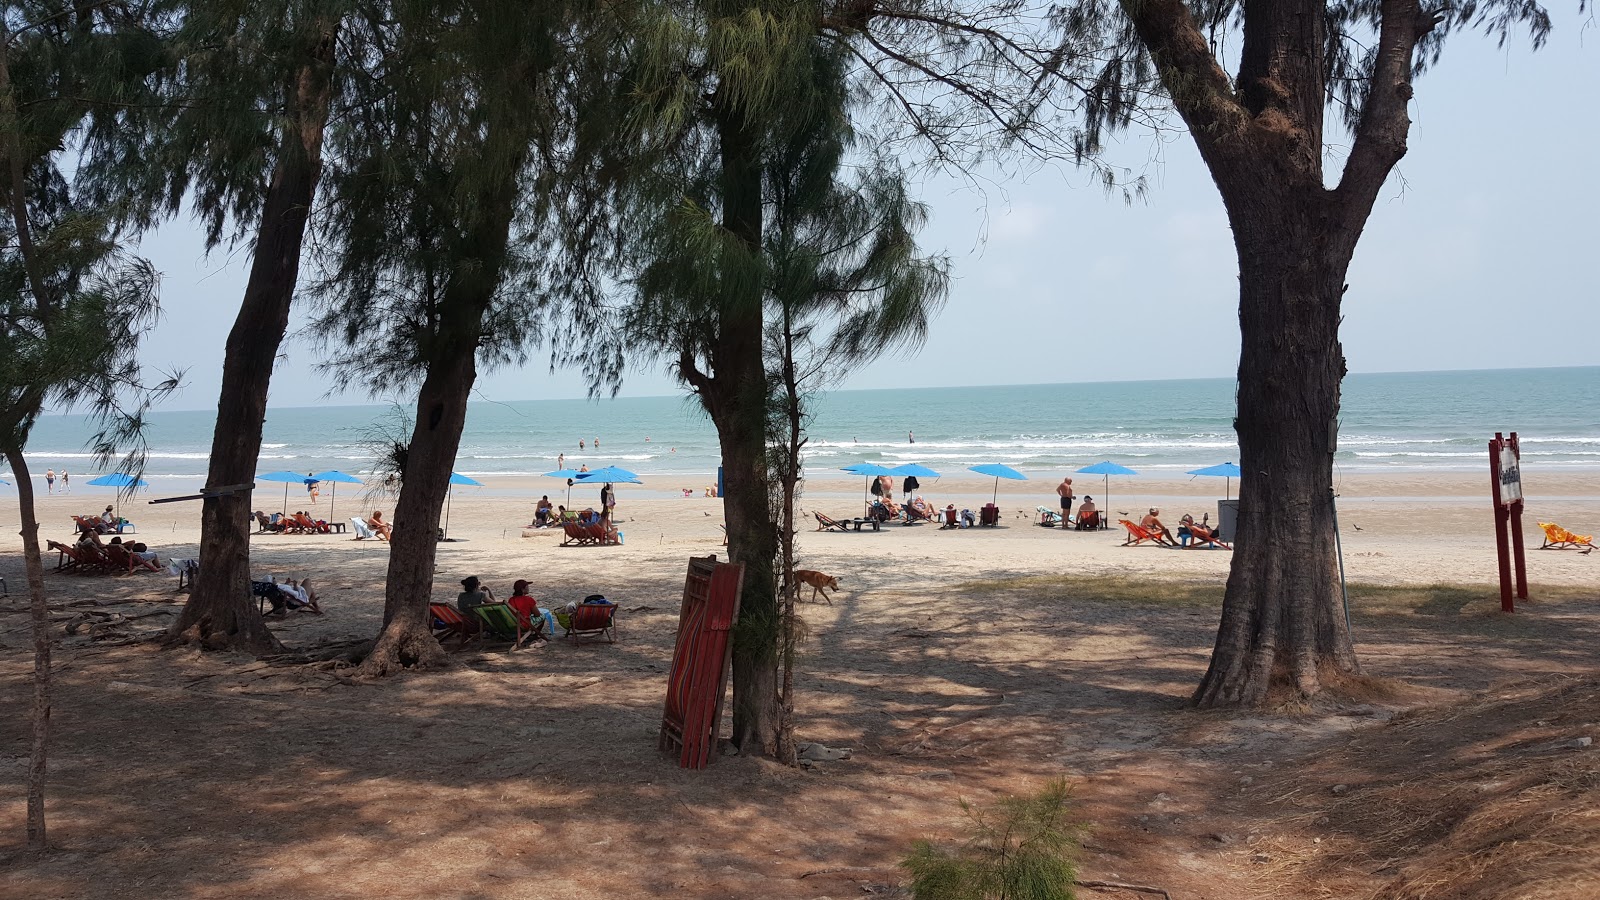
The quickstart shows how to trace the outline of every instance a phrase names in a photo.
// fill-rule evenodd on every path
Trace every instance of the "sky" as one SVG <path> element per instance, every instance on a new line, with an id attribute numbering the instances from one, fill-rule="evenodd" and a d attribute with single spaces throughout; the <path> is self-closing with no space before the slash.
<path id="1" fill-rule="evenodd" d="M 1440 64 L 1418 81 L 1408 152 L 1378 201 L 1351 267 L 1342 339 L 1351 372 L 1600 365 L 1600 307 L 1595 290 L 1600 180 L 1593 159 L 1600 140 L 1600 32 L 1571 14 L 1557 17 L 1557 28 L 1542 51 L 1465 36 L 1455 38 Z M 948 300 L 923 347 L 858 368 L 837 389 L 1231 377 L 1238 363 L 1237 266 L 1222 203 L 1186 133 L 1123 135 L 1109 157 L 1118 165 L 1148 168 L 1149 196 L 1130 205 L 1102 191 L 1087 172 L 1062 163 L 1018 175 L 989 170 L 975 188 L 969 179 L 935 176 L 918 184 L 931 221 L 920 237 L 925 250 L 949 256 L 954 276 Z M 142 356 L 150 367 L 186 369 L 184 386 L 163 409 L 215 409 L 225 340 L 243 291 L 249 260 L 247 250 L 205 252 L 199 227 L 181 218 L 144 237 L 140 250 L 162 273 L 163 320 L 145 342 Z M 276 407 L 390 400 L 361 393 L 330 395 L 311 342 L 291 336 L 279 357 L 269 402 Z M 495 401 L 583 397 L 582 376 L 535 365 L 480 375 L 476 396 Z M 665 395 L 681 391 L 660 365 L 642 364 L 626 373 L 623 396 Z M 297 312 L 290 333 L 305 323 Z"/>

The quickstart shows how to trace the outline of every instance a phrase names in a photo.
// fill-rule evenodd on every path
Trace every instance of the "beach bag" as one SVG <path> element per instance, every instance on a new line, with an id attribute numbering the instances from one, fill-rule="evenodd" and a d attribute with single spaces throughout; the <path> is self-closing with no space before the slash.
<path id="1" fill-rule="evenodd" d="M 880 479 L 874 478 L 871 484 L 871 494 L 878 497 L 882 497 L 882 485 Z"/>

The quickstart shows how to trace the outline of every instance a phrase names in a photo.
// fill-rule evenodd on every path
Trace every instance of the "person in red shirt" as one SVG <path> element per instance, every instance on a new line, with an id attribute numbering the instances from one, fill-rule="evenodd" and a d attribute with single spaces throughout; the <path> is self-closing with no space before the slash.
<path id="1" fill-rule="evenodd" d="M 522 579 L 515 581 L 512 590 L 512 596 L 506 601 L 515 613 L 524 629 L 533 630 L 535 617 L 543 620 L 543 627 L 539 632 L 546 638 L 552 637 L 555 627 L 554 619 L 549 610 L 538 606 L 536 601 L 531 595 L 529 581 Z"/>

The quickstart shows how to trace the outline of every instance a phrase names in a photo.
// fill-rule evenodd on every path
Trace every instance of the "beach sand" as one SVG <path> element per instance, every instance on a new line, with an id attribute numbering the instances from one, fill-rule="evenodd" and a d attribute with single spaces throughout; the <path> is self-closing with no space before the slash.
<path id="1" fill-rule="evenodd" d="M 801 532 L 802 564 L 841 579 L 832 605 L 803 604 L 808 635 L 797 668 L 799 738 L 852 750 L 851 758 L 796 770 L 759 759 L 720 757 L 708 772 L 679 771 L 655 746 L 687 556 L 721 552 L 718 500 L 619 486 L 622 547 L 559 547 L 559 531 L 522 536 L 540 480 L 455 492 L 433 597 L 452 600 L 459 578 L 475 573 L 501 593 L 522 576 L 548 604 L 602 592 L 621 604 L 617 644 L 550 644 L 515 652 L 485 641 L 452 652 L 453 668 L 358 684 L 306 656 L 265 660 L 120 640 L 126 633 L 156 634 L 183 599 L 170 575 L 47 578 L 57 628 L 124 615 L 109 631 L 65 633 L 58 645 L 49 796 L 54 853 L 34 857 L 21 851 L 27 717 L 0 718 L 12 775 L 0 783 L 0 892 L 6 897 L 775 897 L 903 896 L 898 862 L 920 838 L 949 845 L 961 838 L 961 800 L 982 803 L 1065 776 L 1074 784 L 1073 816 L 1087 823 L 1083 877 L 1161 885 L 1190 900 L 1371 895 L 1416 848 L 1382 827 L 1322 825 L 1363 798 L 1376 739 L 1388 740 L 1382 761 L 1406 773 L 1528 746 L 1519 774 L 1596 719 L 1562 699 L 1560 715 L 1533 704 L 1524 732 L 1484 739 L 1517 709 L 1481 721 L 1445 709 L 1426 730 L 1396 712 L 1432 703 L 1564 685 L 1595 671 L 1600 627 L 1600 554 L 1538 551 L 1537 519 L 1554 519 L 1579 532 L 1600 531 L 1595 475 L 1528 476 L 1528 561 L 1534 600 L 1515 618 L 1497 613 L 1487 479 L 1431 475 L 1350 476 L 1340 483 L 1347 569 L 1352 583 L 1418 586 L 1351 591 L 1358 657 L 1386 694 L 1298 715 L 1200 713 L 1184 706 L 1208 660 L 1230 553 L 1120 546 L 1120 532 L 1076 533 L 1033 526 L 1033 507 L 1052 502 L 1054 482 L 1001 483 L 1002 528 L 953 531 L 892 525 L 875 534 Z M 312 576 L 328 613 L 272 619 L 271 627 L 292 650 L 345 647 L 378 632 L 387 545 L 337 536 L 260 536 L 251 541 L 255 575 Z M 32 664 L 20 553 L 0 558 L 11 596 L 0 617 L 0 684 L 20 712 Z M 1162 503 L 1167 519 L 1213 507 L 1220 481 L 1112 480 L 1111 512 Z M 195 555 L 197 504 L 134 504 L 123 510 L 162 557 Z M 1442 799 L 1416 779 L 1398 809 L 1503 794 L 1508 808 L 1529 809 L 1520 781 L 1484 776 Z M 42 497 L 43 537 L 65 539 L 72 513 L 102 509 L 104 493 Z M 860 481 L 814 482 L 801 506 L 838 517 L 860 509 Z M 992 481 L 947 479 L 924 486 L 930 502 L 975 507 L 988 499 Z M 9 548 L 16 550 L 14 498 L 0 513 Z M 1421 735 L 1439 743 L 1406 756 Z"/>
<path id="2" fill-rule="evenodd" d="M 999 482 L 1002 527 L 956 530 L 888 523 L 879 533 L 817 533 L 813 510 L 837 518 L 861 514 L 863 479 L 830 478 L 809 482 L 800 503 L 800 565 L 838 576 L 844 590 L 864 590 L 909 579 L 934 584 L 1038 573 L 1220 579 L 1228 573 L 1229 552 L 1121 546 L 1124 534 L 1115 518 L 1138 519 L 1152 505 L 1172 528 L 1184 513 L 1213 515 L 1224 488 L 1222 479 L 1112 478 L 1107 501 L 1101 477 L 1077 477 L 1078 496 L 1091 495 L 1114 521 L 1109 531 L 1081 533 L 1037 526 L 1036 506 L 1057 507 L 1053 481 Z M 540 494 L 564 503 L 565 486 L 536 478 L 509 479 L 481 488 L 458 489 L 450 499 L 449 542 L 440 545 L 434 597 L 453 600 L 459 579 L 476 573 L 499 593 L 524 576 L 539 590 L 564 600 L 640 581 L 670 585 L 679 581 L 687 556 L 721 553 L 721 500 L 704 498 L 699 485 L 687 499 L 658 485 L 618 485 L 617 521 L 626 544 L 612 548 L 561 547 L 558 529 L 524 532 Z M 1348 580 L 1377 584 L 1494 583 L 1497 576 L 1488 477 L 1435 473 L 1348 475 L 1339 480 L 1339 512 Z M 1525 473 L 1524 541 L 1532 584 L 1600 584 L 1600 555 L 1535 551 L 1543 539 L 1537 521 L 1556 521 L 1579 533 L 1600 533 L 1600 473 Z M 340 536 L 260 535 L 252 543 L 257 575 L 316 578 L 353 599 L 379 604 L 387 557 L 383 544 Z M 165 558 L 198 556 L 199 504 L 194 502 L 151 505 L 145 492 L 121 509 L 138 527 L 138 537 Z M 111 501 L 110 491 L 40 496 L 41 541 L 71 536 L 70 514 L 94 514 Z M 993 496 L 993 480 L 973 477 L 930 480 L 919 492 L 936 507 L 979 508 Z M 337 500 L 338 520 L 379 507 L 392 517 L 392 501 L 361 501 L 359 493 L 345 490 Z M 14 492 L 0 500 L 0 525 L 7 550 L 20 550 Z M 289 492 L 288 507 L 330 516 L 330 496 L 325 492 L 313 507 L 298 486 Z M 284 501 L 275 485 L 258 490 L 256 508 L 276 511 Z M 20 560 L 14 552 L 1 571 L 15 590 L 22 584 Z M 597 503 L 597 486 L 573 489 L 574 509 Z"/>

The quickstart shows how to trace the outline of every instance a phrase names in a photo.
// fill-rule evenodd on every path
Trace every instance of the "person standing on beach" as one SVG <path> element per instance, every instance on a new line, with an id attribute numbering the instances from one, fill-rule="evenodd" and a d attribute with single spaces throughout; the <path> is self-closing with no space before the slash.
<path id="1" fill-rule="evenodd" d="M 70 487 L 70 478 L 69 474 L 66 470 L 62 470 L 61 477 L 64 493 L 68 492 Z"/>
<path id="2" fill-rule="evenodd" d="M 558 456 L 558 470 L 564 468 L 564 453 L 560 453 Z"/>
<path id="3" fill-rule="evenodd" d="M 915 444 L 914 433 L 908 430 L 908 444 Z"/>
<path id="4" fill-rule="evenodd" d="M 53 493 L 53 489 L 55 481 L 55 474 L 53 469 L 47 469 L 46 477 L 47 485 L 47 493 Z"/>
<path id="5" fill-rule="evenodd" d="M 1064 478 L 1062 483 L 1058 486 L 1057 491 L 1060 501 L 1062 523 L 1065 527 L 1070 516 L 1073 501 L 1075 496 L 1072 479 L 1068 476 Z"/>
<path id="6" fill-rule="evenodd" d="M 308 473 L 305 483 L 311 503 L 315 504 L 319 496 L 319 480 L 313 477 L 313 473 Z"/>
<path id="7" fill-rule="evenodd" d="M 596 438 L 593 439 L 592 444 L 593 448 L 598 451 L 600 448 L 600 442 L 597 436 Z"/>

